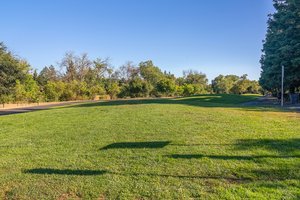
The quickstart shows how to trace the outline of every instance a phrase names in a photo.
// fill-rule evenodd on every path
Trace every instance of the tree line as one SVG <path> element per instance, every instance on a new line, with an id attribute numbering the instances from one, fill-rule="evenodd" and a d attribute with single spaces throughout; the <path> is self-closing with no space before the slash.
<path id="1" fill-rule="evenodd" d="M 15 55 L 7 49 L 4 43 L 0 43 L 0 103 L 11 103 L 65 101 L 74 100 L 93 99 L 106 96 L 111 99 L 120 98 L 155 97 L 188 96 L 194 95 L 215 93 L 220 94 L 224 93 L 229 94 L 260 93 L 261 89 L 257 81 L 252 81 L 248 79 L 246 74 L 240 77 L 235 75 L 217 76 L 210 85 L 205 74 L 194 70 L 190 70 L 184 71 L 182 77 L 177 77 L 169 72 L 163 71 L 150 60 L 142 62 L 135 66 L 132 62 L 128 62 L 116 69 L 111 66 L 108 59 L 99 59 L 91 60 L 87 54 L 77 55 L 73 53 L 66 53 L 57 67 L 52 65 L 44 67 L 39 73 L 35 70 L 33 71 L 29 63 Z"/>
<path id="2" fill-rule="evenodd" d="M 284 86 L 284 92 L 296 93 L 300 91 L 300 0 L 273 0 L 276 11 L 274 14 L 269 15 L 268 28 L 262 51 L 261 64 L 262 69 L 261 76 L 259 81 L 261 86 L 266 90 L 271 91 L 275 95 L 281 92 L 281 71 L 283 65 L 285 69 Z"/>

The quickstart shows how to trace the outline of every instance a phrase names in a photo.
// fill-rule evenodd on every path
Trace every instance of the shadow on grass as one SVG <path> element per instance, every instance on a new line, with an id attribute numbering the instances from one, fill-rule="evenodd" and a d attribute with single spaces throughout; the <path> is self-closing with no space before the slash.
<path id="1" fill-rule="evenodd" d="M 245 169 L 234 172 L 230 172 L 225 175 L 222 174 L 218 175 L 190 175 L 192 174 L 186 175 L 180 175 L 176 174 L 176 175 L 169 174 L 147 173 L 126 173 L 108 172 L 115 175 L 126 176 L 140 176 L 163 177 L 169 178 L 190 179 L 208 179 L 223 180 L 231 182 L 239 182 L 243 183 L 247 182 L 266 181 L 274 181 L 295 180 L 299 180 L 300 176 L 299 169 L 293 168 L 288 168 L 286 169 L 279 169 L 269 170 L 271 169 L 251 170 Z M 242 173 L 245 175 L 237 175 L 237 173 Z"/>
<path id="2" fill-rule="evenodd" d="M 292 166 L 286 166 L 285 168 L 269 169 L 259 169 L 250 171 L 250 175 L 251 173 L 253 175 L 255 179 L 262 180 L 298 180 L 299 182 L 300 178 L 300 170 L 299 166 L 295 167 L 296 166 L 290 167 Z"/>
<path id="3" fill-rule="evenodd" d="M 24 170 L 23 173 L 27 174 L 50 175 L 62 175 L 85 176 L 95 176 L 107 174 L 123 176 L 135 176 L 133 177 L 142 176 L 159 177 L 168 178 L 191 179 L 206 179 L 223 180 L 231 182 L 246 183 L 260 181 L 274 181 L 295 180 L 299 180 L 299 169 L 294 168 L 282 169 L 274 169 L 272 170 L 268 169 L 244 171 L 242 172 L 247 176 L 236 176 L 236 173 L 229 174 L 225 175 L 179 175 L 152 173 L 132 173 L 114 172 L 106 170 L 80 170 L 66 169 L 60 170 L 62 169 L 41 168 L 32 169 Z"/>
<path id="4" fill-rule="evenodd" d="M 230 143 L 226 144 L 226 143 L 221 144 L 223 143 L 211 143 L 195 144 L 182 144 L 172 143 L 168 145 L 177 146 L 187 146 L 185 147 L 194 146 L 231 146 L 235 144 Z"/>
<path id="5" fill-rule="evenodd" d="M 172 98 L 166 98 L 144 99 L 131 99 L 115 100 L 103 101 L 95 103 L 79 104 L 80 105 L 69 106 L 69 108 L 80 107 L 86 107 L 109 106 L 118 106 L 129 105 L 152 104 L 174 104 L 194 106 L 203 107 L 222 107 L 226 108 L 227 107 L 242 108 L 247 111 L 278 111 L 278 109 L 270 108 L 266 107 L 248 106 L 242 105 L 242 103 L 253 101 L 258 98 L 258 96 L 250 95 L 235 95 L 231 94 L 223 95 L 210 94 L 208 95 L 200 95 L 188 97 Z M 282 111 L 284 110 L 279 110 Z"/>
<path id="6" fill-rule="evenodd" d="M 244 150 L 259 149 L 263 149 L 277 152 L 281 154 L 289 154 L 300 150 L 300 138 L 293 138 L 289 139 L 242 139 L 237 141 L 235 145 L 235 149 L 238 150 Z"/>
<path id="7" fill-rule="evenodd" d="M 168 174 L 150 173 L 124 173 L 114 172 L 110 172 L 111 174 L 123 176 L 144 176 L 157 177 L 170 178 L 189 179 L 209 179 L 220 180 L 224 180 L 232 182 L 237 182 L 250 181 L 253 179 L 246 177 L 240 177 L 230 176 L 216 175 L 183 175 L 175 174 L 177 175 Z"/>
<path id="8" fill-rule="evenodd" d="M 223 160 L 234 160 L 241 161 L 243 160 L 248 161 L 255 162 L 259 159 L 269 158 L 273 160 L 271 165 L 265 164 L 267 166 L 265 168 L 255 169 L 239 169 L 234 173 L 232 175 L 236 173 L 245 178 L 240 178 L 239 181 L 243 182 L 247 181 L 254 182 L 259 182 L 266 183 L 270 180 L 270 183 L 264 186 L 270 187 L 274 187 L 278 182 L 275 181 L 295 180 L 300 181 L 300 165 L 299 161 L 300 155 L 300 138 L 292 138 L 290 139 L 247 139 L 237 140 L 236 143 L 224 145 L 232 145 L 235 150 L 245 150 L 249 151 L 254 150 L 266 150 L 271 153 L 275 153 L 277 155 L 254 155 L 248 156 L 238 155 L 234 156 L 230 155 L 215 155 L 193 154 L 176 154 L 168 155 L 167 157 L 175 159 L 200 159 L 205 158 Z M 277 159 L 291 159 L 291 162 L 284 161 L 280 161 Z M 195 145 L 201 145 L 200 143 Z"/>
<path id="9" fill-rule="evenodd" d="M 280 155 L 250 155 L 244 156 L 236 155 L 238 156 L 226 155 L 215 155 L 193 154 L 177 154 L 169 155 L 168 157 L 176 159 L 195 159 L 208 158 L 212 159 L 235 160 L 250 160 L 264 158 L 278 158 L 282 159 L 295 158 L 300 158 L 300 138 L 293 138 L 289 139 L 245 139 L 237 140 L 236 143 L 230 144 L 170 144 L 177 146 L 204 146 L 209 145 L 218 146 L 222 146 L 226 145 L 231 146 L 236 150 L 253 150 L 262 149 L 277 153 Z"/>
<path id="10" fill-rule="evenodd" d="M 150 142 L 127 142 L 113 143 L 106 146 L 100 149 L 100 150 L 115 149 L 130 149 L 147 148 L 154 149 L 159 148 L 163 148 L 169 144 L 171 142 L 169 141 L 152 141 Z"/>
<path id="11" fill-rule="evenodd" d="M 174 154 L 167 156 L 168 157 L 176 159 L 197 159 L 208 158 L 212 159 L 231 160 L 250 160 L 268 158 L 278 158 L 283 159 L 296 158 L 300 158 L 300 155 L 283 156 L 269 155 L 248 156 L 239 156 L 221 155 L 212 155 L 194 154 Z"/>
<path id="12" fill-rule="evenodd" d="M 43 174 L 56 175 L 54 174 L 61 175 L 76 175 L 85 176 L 98 175 L 102 175 L 108 172 L 104 170 L 81 170 L 65 169 L 61 169 L 43 168 L 34 168 L 36 169 L 32 169 L 24 170 L 24 173 L 29 174 Z"/>
<path id="13" fill-rule="evenodd" d="M 276 151 L 276 153 L 281 153 L 281 155 L 257 155 L 247 156 L 215 155 L 193 154 L 173 154 L 166 157 L 177 159 L 198 159 L 205 158 L 227 160 L 244 160 L 253 162 L 257 159 L 269 158 L 274 159 L 270 166 L 266 163 L 264 167 L 254 168 L 238 168 L 225 174 L 213 174 L 209 171 L 205 174 L 198 175 L 196 174 L 177 174 L 167 173 L 117 172 L 106 170 L 86 170 L 39 168 L 23 170 L 23 172 L 27 174 L 52 175 L 63 175 L 86 176 L 93 176 L 109 174 L 112 175 L 137 177 L 138 176 L 144 176 L 168 178 L 191 179 L 211 179 L 223 181 L 227 181 L 231 183 L 257 183 L 255 182 L 269 183 L 266 187 L 273 187 L 273 183 L 276 184 L 280 181 L 293 180 L 299 181 L 300 175 L 299 160 L 300 156 L 297 151 L 300 147 L 300 138 L 294 138 L 292 139 L 256 139 L 238 140 L 236 144 L 234 144 L 236 149 L 242 150 L 246 149 L 247 150 L 262 148 L 272 151 Z M 169 141 L 155 141 L 153 142 L 131 142 L 113 143 L 101 149 L 137 148 L 163 148 L 171 142 Z M 294 159 L 293 162 L 277 162 L 276 159 Z"/>
<path id="14" fill-rule="evenodd" d="M 176 175 L 166 174 L 146 173 L 129 173 L 113 172 L 105 170 L 81 170 L 65 169 L 61 169 L 41 168 L 38 168 L 34 169 L 30 169 L 22 171 L 26 174 L 30 174 L 51 175 L 63 175 L 84 176 L 96 176 L 100 175 L 109 174 L 123 176 L 149 176 L 156 177 L 177 178 L 198 179 L 223 179 L 233 181 L 243 181 L 250 180 L 252 179 L 244 178 L 229 177 L 221 176 L 207 176 L 187 175 Z"/>
<path id="15" fill-rule="evenodd" d="M 23 173 L 28 174 L 50 175 L 63 175 L 84 176 L 92 176 L 108 174 L 123 176 L 146 176 L 157 177 L 176 178 L 197 179 L 218 179 L 223 180 L 221 179 L 232 181 L 248 181 L 252 180 L 247 178 L 243 178 L 220 176 L 208 176 L 188 175 L 176 175 L 166 174 L 146 173 L 129 173 L 113 172 L 105 170 L 85 170 L 61 169 L 41 168 L 34 168 L 36 169 L 32 169 L 24 170 Z"/>

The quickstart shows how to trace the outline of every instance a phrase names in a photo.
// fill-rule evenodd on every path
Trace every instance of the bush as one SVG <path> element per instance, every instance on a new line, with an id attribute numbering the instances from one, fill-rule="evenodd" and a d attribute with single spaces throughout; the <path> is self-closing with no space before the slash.
<path id="1" fill-rule="evenodd" d="M 104 87 L 103 87 L 99 84 L 95 85 L 94 85 L 90 87 L 89 87 L 87 92 L 88 94 L 88 98 L 92 100 L 96 98 L 96 96 L 103 95 L 105 94 L 105 91 Z"/>
<path id="2" fill-rule="evenodd" d="M 176 89 L 175 82 L 174 80 L 168 79 L 161 79 L 161 80 L 157 82 L 156 89 L 157 93 L 163 96 L 172 96 L 174 93 Z"/>
<path id="3" fill-rule="evenodd" d="M 44 89 L 45 99 L 47 102 L 52 101 L 58 101 L 61 97 L 65 89 L 65 84 L 63 82 L 59 81 L 60 82 L 54 82 L 50 81 L 45 85 Z"/>
<path id="4" fill-rule="evenodd" d="M 206 94 L 207 92 L 205 86 L 200 84 L 193 84 L 194 89 L 193 94 Z"/>
<path id="5" fill-rule="evenodd" d="M 60 97 L 60 101 L 65 101 L 76 100 L 76 87 L 73 82 L 69 82 L 71 83 L 66 83 L 63 92 Z"/>
<path id="6" fill-rule="evenodd" d="M 183 96 L 184 90 L 184 86 L 182 86 L 176 85 L 175 95 L 178 96 Z"/>
<path id="7" fill-rule="evenodd" d="M 128 92 L 131 98 L 132 97 L 145 97 L 149 96 L 149 94 L 151 90 L 152 87 L 151 86 L 147 81 L 143 80 L 140 78 L 137 77 L 129 81 L 128 88 L 129 91 Z"/>
<path id="8" fill-rule="evenodd" d="M 117 82 L 113 81 L 111 81 L 107 83 L 106 87 L 106 91 L 107 93 L 110 97 L 110 99 L 115 99 L 120 92 L 120 88 Z"/>
<path id="9" fill-rule="evenodd" d="M 186 96 L 190 96 L 194 94 L 194 86 L 191 84 L 184 84 L 183 87 L 183 95 Z"/>
<path id="10" fill-rule="evenodd" d="M 13 96 L 8 94 L 2 94 L 4 95 L 0 95 L 0 104 L 4 105 L 3 106 L 3 108 L 5 103 L 9 103 L 13 101 Z"/>

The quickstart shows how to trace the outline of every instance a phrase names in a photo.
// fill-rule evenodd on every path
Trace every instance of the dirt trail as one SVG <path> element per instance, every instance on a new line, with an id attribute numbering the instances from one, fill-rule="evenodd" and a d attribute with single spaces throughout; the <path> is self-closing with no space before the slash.
<path id="1" fill-rule="evenodd" d="M 21 107 L 7 108 L 0 108 L 0 116 L 2 115 L 6 115 L 22 113 L 31 112 L 33 111 L 44 110 L 54 107 L 61 106 L 72 105 L 76 104 L 92 102 L 97 102 L 92 100 L 87 100 L 85 101 L 77 101 L 63 102 L 47 103 L 43 103 L 39 105 L 30 105 Z"/>
<path id="2" fill-rule="evenodd" d="M 270 107 L 281 108 L 280 103 L 277 98 L 274 97 L 264 96 L 252 101 L 241 104 L 244 106 L 253 106 Z M 300 104 L 295 104 L 285 103 L 283 108 L 281 109 L 293 111 L 300 112 Z"/>
<path id="3" fill-rule="evenodd" d="M 253 101 L 242 103 L 242 105 L 247 106 L 274 106 L 279 105 L 279 103 L 277 99 L 278 98 L 273 97 L 263 96 L 264 97 L 259 97 L 259 98 Z"/>

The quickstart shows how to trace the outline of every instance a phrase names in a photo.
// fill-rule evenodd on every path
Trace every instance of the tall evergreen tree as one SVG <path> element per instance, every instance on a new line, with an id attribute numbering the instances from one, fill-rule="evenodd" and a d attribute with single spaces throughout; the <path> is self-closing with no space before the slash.
<path id="1" fill-rule="evenodd" d="M 276 11 L 275 13 L 269 16 L 267 32 L 263 47 L 263 54 L 261 58 L 261 65 L 262 69 L 260 83 L 263 88 L 277 93 L 280 89 L 281 85 L 281 66 L 285 66 L 285 90 L 289 90 L 291 92 L 300 87 L 300 0 L 273 0 Z"/>

